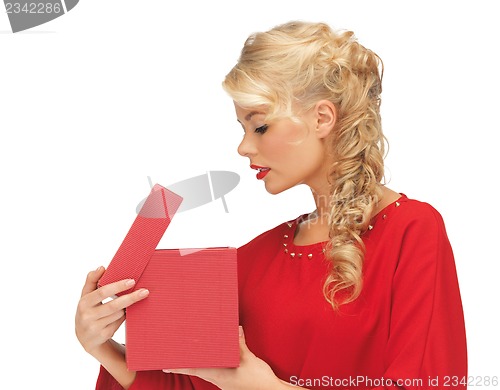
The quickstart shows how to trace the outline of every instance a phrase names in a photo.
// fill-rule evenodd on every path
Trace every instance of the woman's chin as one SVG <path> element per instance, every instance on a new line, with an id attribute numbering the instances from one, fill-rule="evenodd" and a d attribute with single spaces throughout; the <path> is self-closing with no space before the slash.
<path id="1" fill-rule="evenodd" d="M 268 181 L 267 181 L 263 184 L 265 184 L 266 191 L 271 194 L 274 195 L 278 194 L 290 188 L 290 186 L 286 186 L 280 185 L 282 186 L 274 185 Z"/>

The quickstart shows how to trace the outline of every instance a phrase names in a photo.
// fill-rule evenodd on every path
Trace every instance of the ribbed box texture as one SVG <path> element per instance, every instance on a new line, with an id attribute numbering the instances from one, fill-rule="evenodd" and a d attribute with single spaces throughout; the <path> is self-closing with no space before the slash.
<path id="1" fill-rule="evenodd" d="M 127 308 L 126 328 L 127 365 L 130 370 L 155 370 L 169 368 L 215 367 L 237 367 L 239 363 L 237 259 L 235 248 L 208 248 L 182 256 L 179 250 L 159 250 L 155 251 L 137 284 L 137 288 L 147 288 L 150 292 L 148 298 Z"/>

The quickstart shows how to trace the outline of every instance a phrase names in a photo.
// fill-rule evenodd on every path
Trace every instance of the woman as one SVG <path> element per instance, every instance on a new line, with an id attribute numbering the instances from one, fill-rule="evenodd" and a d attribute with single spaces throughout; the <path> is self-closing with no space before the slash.
<path id="1" fill-rule="evenodd" d="M 323 23 L 292 22 L 249 36 L 237 64 L 225 78 L 223 86 L 234 101 L 237 119 L 243 128 L 244 136 L 237 152 L 247 158 L 268 192 L 276 194 L 299 184 L 307 184 L 311 189 L 316 205 L 315 211 L 286 222 L 262 234 L 238 250 L 240 302 L 240 339 L 241 363 L 237 369 L 198 369 L 135 373 L 126 371 L 123 348 L 110 339 L 124 319 L 124 308 L 147 296 L 147 291 L 138 291 L 102 305 L 104 299 L 131 287 L 120 281 L 96 291 L 96 283 L 103 272 L 103 267 L 89 274 L 77 312 L 76 333 L 84 348 L 102 363 L 97 389 L 284 389 L 293 387 L 316 388 L 435 388 L 451 384 L 464 389 L 467 373 L 465 327 L 453 255 L 440 214 L 431 206 L 393 191 L 383 185 L 384 138 L 380 122 L 381 62 L 378 56 L 358 43 L 352 32 L 335 32 Z"/>

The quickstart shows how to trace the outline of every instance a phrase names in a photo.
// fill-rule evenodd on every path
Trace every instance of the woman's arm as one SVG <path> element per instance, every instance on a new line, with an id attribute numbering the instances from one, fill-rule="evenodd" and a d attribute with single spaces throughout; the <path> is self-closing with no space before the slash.
<path id="1" fill-rule="evenodd" d="M 434 209 L 428 207 L 418 209 L 418 215 L 406 226 L 399 254 L 398 265 L 392 280 L 392 294 L 390 332 L 384 356 L 386 367 L 383 377 L 390 379 L 401 387 L 427 389 L 444 388 L 447 378 L 467 379 L 467 351 L 464 318 L 454 258 L 442 218 Z M 466 385 L 462 382 L 454 386 L 454 390 L 465 389 Z"/>
<path id="2" fill-rule="evenodd" d="M 111 339 L 100 346 L 92 355 L 92 356 L 97 359 L 106 370 L 124 389 L 128 389 L 134 381 L 136 376 L 136 372 L 127 370 L 125 355 L 125 348 Z"/>
<path id="3" fill-rule="evenodd" d="M 123 280 L 98 288 L 97 283 L 104 272 L 104 267 L 100 267 L 88 274 L 77 309 L 75 320 L 75 333 L 84 350 L 98 360 L 101 364 L 116 380 L 123 388 L 128 389 L 134 381 L 136 373 L 128 370 L 126 364 L 124 347 L 113 341 L 112 337 L 125 319 L 125 308 L 147 297 L 148 291 L 143 289 L 124 295 L 105 303 L 102 302 L 118 293 L 130 289 L 136 282 L 132 280 Z"/>

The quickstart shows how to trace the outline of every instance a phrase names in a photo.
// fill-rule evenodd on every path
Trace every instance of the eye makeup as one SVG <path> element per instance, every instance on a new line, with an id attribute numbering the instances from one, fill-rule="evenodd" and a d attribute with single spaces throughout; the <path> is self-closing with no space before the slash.
<path id="1" fill-rule="evenodd" d="M 264 125 L 263 125 L 255 129 L 255 132 L 260 134 L 264 134 L 267 130 L 268 129 L 268 125 L 266 124 Z"/>

